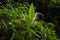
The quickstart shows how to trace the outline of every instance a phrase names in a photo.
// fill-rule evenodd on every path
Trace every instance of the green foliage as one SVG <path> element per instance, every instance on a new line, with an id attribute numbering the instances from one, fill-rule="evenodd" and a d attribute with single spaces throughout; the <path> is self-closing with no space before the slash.
<path id="1" fill-rule="evenodd" d="M 51 22 L 50 24 L 48 23 L 47 24 L 44 22 L 41 21 L 41 23 L 40 22 L 38 22 L 38 26 L 40 29 L 39 30 L 40 30 L 41 40 L 57 40 L 56 35 L 55 35 L 55 31 L 53 30 L 54 26 L 52 26 L 53 25 Z M 43 23 L 41 24 L 41 23 Z M 48 25 L 49 24 L 49 25 Z M 51 24 L 52 24 L 52 25 Z M 43 26 L 44 25 L 44 26 Z M 51 28 L 50 28 L 51 27 Z M 53 28 L 52 28 L 53 27 Z"/>
<path id="2" fill-rule="evenodd" d="M 30 8 L 27 7 L 27 5 L 23 5 L 22 7 L 20 3 L 20 6 L 17 5 L 17 7 L 13 7 L 11 6 L 11 7 L 7 8 L 7 6 L 0 10 L 0 29 L 2 29 L 2 30 L 0 30 L 0 35 L 3 35 L 3 36 L 0 36 L 1 40 L 3 39 L 5 40 L 8 39 L 8 40 L 58 40 L 55 34 L 55 30 L 54 30 L 54 27 L 55 25 L 51 23 L 44 22 L 43 20 L 40 20 L 40 21 L 35 21 L 35 20 L 33 20 L 34 17 L 35 15 L 34 13 L 35 13 L 35 9 L 33 3 L 30 5 Z M 11 36 L 11 38 L 9 39 L 9 36 Z M 26 10 L 26 11 L 23 11 L 23 10 Z M 22 8 L 23 7 L 23 8 Z M 26 7 L 26 8 L 25 7 Z M 12 35 L 12 36 L 11 35 Z M 8 37 L 7 36 L 8 36 Z M 4 38 L 3 38 L 4 37 Z"/>

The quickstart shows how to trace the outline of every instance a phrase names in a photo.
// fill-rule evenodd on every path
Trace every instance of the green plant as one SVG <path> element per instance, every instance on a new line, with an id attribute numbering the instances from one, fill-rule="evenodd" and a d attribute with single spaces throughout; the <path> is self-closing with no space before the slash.
<path id="1" fill-rule="evenodd" d="M 2 7 L 4 8 L 0 10 L 0 26 L 1 28 L 0 29 L 3 29 L 1 30 L 3 31 L 0 30 L 0 32 L 1 32 L 3 33 L 0 33 L 0 35 L 2 34 L 3 36 L 0 36 L 0 37 L 1 39 L 2 40 L 2 39 L 7 40 L 58 40 L 55 34 L 54 25 L 51 23 L 44 22 L 43 20 L 38 21 L 34 20 L 33 19 L 35 15 L 34 12 L 35 14 L 35 9 L 33 3 L 29 6 L 31 7 L 29 9 L 25 4 L 22 8 L 22 5 L 18 6 L 17 4 L 17 7 L 8 6 L 4 7 Z M 25 10 L 27 11 L 22 11 Z M 7 7 L 8 7 L 8 8 L 7 9 Z M 7 38 L 7 36 L 8 36 L 8 37 Z M 3 37 L 4 37 L 5 38 L 3 38 Z M 10 37 L 10 38 L 9 39 L 9 37 Z"/>

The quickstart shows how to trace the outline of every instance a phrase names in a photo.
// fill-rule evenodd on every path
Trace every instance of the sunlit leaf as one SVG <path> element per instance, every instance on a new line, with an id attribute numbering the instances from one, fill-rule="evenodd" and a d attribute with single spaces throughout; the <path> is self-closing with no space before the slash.
<path id="1" fill-rule="evenodd" d="M 32 24 L 33 19 L 35 10 L 34 11 L 34 7 L 33 2 L 30 6 L 28 18 L 27 23 L 28 21 L 27 26 L 28 27 L 30 27 Z"/>

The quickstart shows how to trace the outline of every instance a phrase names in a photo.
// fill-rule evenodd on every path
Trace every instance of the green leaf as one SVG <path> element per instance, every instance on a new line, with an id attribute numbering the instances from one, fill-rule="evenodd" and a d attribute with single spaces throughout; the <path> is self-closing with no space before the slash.
<path id="1" fill-rule="evenodd" d="M 29 10 L 29 19 L 32 20 L 34 16 L 34 12 L 35 12 L 33 3 L 32 3 Z"/>
<path id="2" fill-rule="evenodd" d="M 29 13 L 27 20 L 27 26 L 29 29 L 32 24 L 34 16 L 34 11 L 35 13 L 33 2 L 30 6 Z"/>

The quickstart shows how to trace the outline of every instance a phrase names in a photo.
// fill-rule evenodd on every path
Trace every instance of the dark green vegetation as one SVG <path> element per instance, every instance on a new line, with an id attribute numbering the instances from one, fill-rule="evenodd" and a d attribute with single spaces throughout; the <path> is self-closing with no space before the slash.
<path id="1" fill-rule="evenodd" d="M 58 0 L 52 0 L 54 1 L 50 0 L 49 1 L 47 0 L 34 0 L 36 1 L 29 0 L 31 1 L 27 0 L 26 1 L 24 0 L 25 1 L 21 0 L 2 0 L 4 1 L 1 0 L 0 5 L 0 40 L 60 40 L 59 36 L 60 38 L 60 32 L 59 27 L 60 29 L 59 25 L 60 19 L 59 21 L 60 15 L 60 1 Z M 44 15 L 44 20 L 38 20 L 40 21 L 36 20 L 33 20 L 34 16 L 35 16 L 35 12 L 38 12 L 36 11 L 43 13 Z"/>

